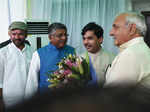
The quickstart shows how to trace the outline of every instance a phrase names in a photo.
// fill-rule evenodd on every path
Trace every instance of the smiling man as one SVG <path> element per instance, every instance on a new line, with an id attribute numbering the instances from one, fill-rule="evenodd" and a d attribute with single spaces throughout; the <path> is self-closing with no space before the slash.
<path id="1" fill-rule="evenodd" d="M 120 52 L 116 57 L 114 60 L 110 69 L 108 69 L 106 76 L 106 81 L 105 86 L 136 86 L 144 88 L 150 87 L 150 50 L 146 44 L 143 39 L 146 31 L 146 26 L 144 17 L 140 14 L 139 14 L 132 12 L 126 12 L 118 15 L 115 19 L 113 23 L 112 28 L 110 32 L 110 35 L 114 37 L 114 44 L 119 47 L 120 51 Z"/>
<path id="2" fill-rule="evenodd" d="M 27 35 L 27 25 L 23 22 L 19 21 L 15 21 L 10 24 L 8 33 L 10 37 L 10 40 L 7 41 L 0 44 L 0 88 L 2 88 L 2 94 L 4 103 L 6 108 L 10 107 L 22 101 L 23 101 L 24 97 L 25 89 L 29 67 L 30 61 L 32 57 L 32 53 L 33 53 L 32 49 L 29 44 L 30 43 L 26 41 Z"/>
<path id="3" fill-rule="evenodd" d="M 115 56 L 111 53 L 103 49 L 101 45 L 103 41 L 103 30 L 101 26 L 93 22 L 89 23 L 85 26 L 84 27 L 82 30 L 83 42 L 84 45 L 87 50 L 89 56 L 90 56 L 92 63 L 97 75 L 97 79 L 99 84 L 100 85 L 102 86 L 104 82 L 105 78 L 105 71 L 108 65 L 113 61 L 114 57 Z M 83 53 L 82 56 L 85 56 L 86 54 L 87 53 Z"/>
<path id="4" fill-rule="evenodd" d="M 51 84 L 47 81 L 48 77 L 46 74 L 48 73 L 52 73 L 54 71 L 58 69 L 57 63 L 59 62 L 65 57 L 70 54 L 74 54 L 75 53 L 75 49 L 73 47 L 66 45 L 68 35 L 67 33 L 67 29 L 65 25 L 61 23 L 53 23 L 48 27 L 48 31 L 50 43 L 46 46 L 37 50 L 33 55 L 31 62 L 31 64 L 28 77 L 26 88 L 26 92 L 25 96 L 27 99 L 35 95 L 38 91 L 41 93 L 43 93 L 48 90 L 48 85 L 50 85 Z"/>

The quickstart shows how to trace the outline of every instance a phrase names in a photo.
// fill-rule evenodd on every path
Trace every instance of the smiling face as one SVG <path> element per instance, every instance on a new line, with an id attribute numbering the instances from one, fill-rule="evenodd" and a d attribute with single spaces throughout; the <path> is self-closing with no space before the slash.
<path id="1" fill-rule="evenodd" d="M 100 48 L 100 44 L 102 43 L 103 39 L 102 37 L 98 38 L 97 37 L 94 33 L 95 32 L 88 30 L 90 31 L 85 32 L 85 34 L 83 36 L 83 43 L 88 52 L 94 53 L 98 52 Z"/>
<path id="2" fill-rule="evenodd" d="M 128 41 L 131 40 L 131 34 L 130 36 L 131 32 L 130 33 L 131 29 L 131 25 L 128 26 L 126 22 L 125 17 L 128 15 L 124 14 L 121 14 L 123 15 L 118 16 L 115 20 L 112 26 L 112 28 L 110 32 L 110 36 L 113 36 L 114 38 L 114 44 L 117 46 L 119 46 Z"/>
<path id="3" fill-rule="evenodd" d="M 55 33 L 54 33 L 50 35 L 49 34 L 49 38 L 51 43 L 52 44 L 58 48 L 63 48 L 65 45 L 67 41 L 67 35 L 68 37 L 66 30 L 64 29 L 56 29 Z"/>
<path id="4" fill-rule="evenodd" d="M 26 32 L 26 31 L 18 29 L 14 29 L 14 30 L 9 31 L 9 34 L 10 38 L 15 45 L 19 48 L 22 48 L 20 47 L 24 46 L 25 39 L 27 35 Z"/>

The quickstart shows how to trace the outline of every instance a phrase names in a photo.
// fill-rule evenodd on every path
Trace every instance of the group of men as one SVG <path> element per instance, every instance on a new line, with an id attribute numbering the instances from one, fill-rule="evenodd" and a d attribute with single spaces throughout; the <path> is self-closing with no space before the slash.
<path id="1" fill-rule="evenodd" d="M 69 54 L 75 54 L 75 48 L 68 45 L 66 45 L 68 36 L 67 29 L 65 25 L 61 23 L 52 23 L 48 28 L 48 37 L 50 41 L 48 45 L 39 49 L 33 53 L 32 49 L 29 43 L 25 40 L 27 37 L 27 26 L 25 23 L 16 21 L 12 23 L 9 27 L 9 32 L 10 40 L 1 44 L 0 45 L 0 76 L 1 100 L 3 100 L 6 108 L 14 105 L 22 101 L 27 98 L 29 98 L 34 95 L 38 92 L 43 92 L 47 90 L 49 83 L 47 80 L 48 76 L 44 74 L 50 71 L 54 71 L 58 68 L 57 64 L 61 59 L 65 57 Z M 87 51 L 80 55 L 84 57 L 88 53 L 92 63 L 93 67 L 96 72 L 97 81 L 98 85 L 105 87 L 114 86 L 120 86 L 131 85 L 143 87 L 150 87 L 150 50 L 146 44 L 143 39 L 145 35 L 146 29 L 145 18 L 141 15 L 136 13 L 130 12 L 126 12 L 120 14 L 116 17 L 112 26 L 112 30 L 110 31 L 110 35 L 114 37 L 114 44 L 120 48 L 120 52 L 115 58 L 115 55 L 105 50 L 101 45 L 103 41 L 103 28 L 99 25 L 93 22 L 87 24 L 82 30 L 83 43 Z"/>

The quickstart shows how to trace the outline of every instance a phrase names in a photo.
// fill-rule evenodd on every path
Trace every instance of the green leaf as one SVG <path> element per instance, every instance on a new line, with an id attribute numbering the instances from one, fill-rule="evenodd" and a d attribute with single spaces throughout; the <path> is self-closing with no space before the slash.
<path id="1" fill-rule="evenodd" d="M 89 60 L 90 62 L 88 52 L 86 52 L 86 56 L 85 59 L 87 63 L 88 66 L 86 67 L 87 71 L 87 74 L 90 74 L 90 65 Z"/>
<path id="2" fill-rule="evenodd" d="M 67 76 L 70 78 L 71 78 L 75 79 L 80 80 L 80 76 L 77 74 L 72 74 Z"/>
<path id="3" fill-rule="evenodd" d="M 47 86 L 50 88 L 52 88 L 57 86 L 58 84 L 59 83 L 54 83 Z"/>

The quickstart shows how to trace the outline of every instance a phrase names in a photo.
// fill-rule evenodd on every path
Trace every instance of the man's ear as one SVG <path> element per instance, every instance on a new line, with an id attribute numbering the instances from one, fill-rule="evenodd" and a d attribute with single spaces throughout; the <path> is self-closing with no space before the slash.
<path id="1" fill-rule="evenodd" d="M 101 36 L 98 40 L 98 41 L 101 45 L 103 42 L 103 37 Z"/>
<path id="2" fill-rule="evenodd" d="M 130 35 L 132 35 L 136 34 L 137 28 L 136 29 L 136 24 L 129 24 L 129 26 L 128 26 L 130 31 Z"/>
<path id="3" fill-rule="evenodd" d="M 26 32 L 25 36 L 25 40 L 27 38 L 28 34 Z"/>
<path id="4" fill-rule="evenodd" d="M 52 36 L 51 38 L 51 35 L 48 35 L 49 40 L 51 40 Z"/>
<path id="5" fill-rule="evenodd" d="M 53 41 L 53 36 L 52 35 L 48 35 L 48 36 L 50 43 L 52 39 Z"/>
<path id="6" fill-rule="evenodd" d="M 25 36 L 27 39 L 28 34 L 27 30 L 26 32 L 25 30 Z"/>
<path id="7" fill-rule="evenodd" d="M 8 33 L 9 37 L 11 34 L 11 32 L 9 30 Z"/>

